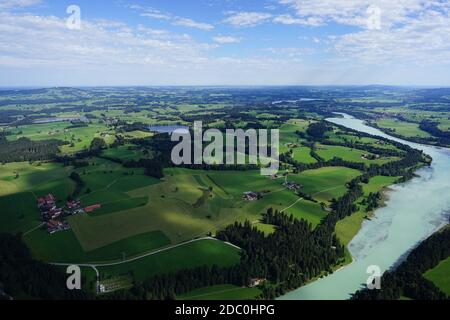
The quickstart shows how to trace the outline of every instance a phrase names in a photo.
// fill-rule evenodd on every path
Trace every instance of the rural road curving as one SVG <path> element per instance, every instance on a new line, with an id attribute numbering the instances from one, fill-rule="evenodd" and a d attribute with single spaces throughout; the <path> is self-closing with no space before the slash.
<path id="1" fill-rule="evenodd" d="M 64 266 L 77 265 L 81 267 L 89 267 L 93 268 L 96 272 L 98 279 L 99 275 L 98 267 L 103 267 L 114 266 L 123 264 L 142 259 L 146 257 L 160 253 L 166 251 L 179 247 L 192 243 L 205 240 L 209 240 L 220 241 L 228 245 L 240 250 L 241 248 L 228 242 L 224 242 L 215 238 L 211 237 L 203 237 L 201 238 L 193 239 L 179 244 L 164 248 L 144 254 L 136 257 L 121 261 L 109 263 L 80 263 L 82 264 L 74 263 L 57 263 L 59 262 L 50 263 L 51 265 L 60 266 Z"/>

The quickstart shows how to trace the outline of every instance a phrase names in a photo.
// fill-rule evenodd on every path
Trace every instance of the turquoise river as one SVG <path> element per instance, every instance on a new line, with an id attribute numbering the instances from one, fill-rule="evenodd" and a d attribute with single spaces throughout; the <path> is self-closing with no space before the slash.
<path id="1" fill-rule="evenodd" d="M 395 138 L 367 125 L 362 121 L 345 114 L 341 114 L 342 118 L 331 118 L 327 121 L 370 134 L 385 137 L 408 145 L 421 150 L 433 157 L 433 162 L 431 166 L 417 171 L 418 177 L 406 183 L 392 186 L 387 192 L 388 199 L 385 207 L 378 209 L 375 213 L 375 217 L 370 221 L 364 221 L 361 229 L 349 245 L 349 250 L 353 258 L 353 262 L 332 274 L 286 294 L 279 299 L 284 300 L 340 300 L 350 298 L 351 294 L 366 284 L 368 276 L 367 268 L 374 265 L 379 266 L 382 272 L 391 268 L 401 261 L 419 242 L 430 235 L 448 222 L 450 209 L 450 149 L 422 145 Z"/>

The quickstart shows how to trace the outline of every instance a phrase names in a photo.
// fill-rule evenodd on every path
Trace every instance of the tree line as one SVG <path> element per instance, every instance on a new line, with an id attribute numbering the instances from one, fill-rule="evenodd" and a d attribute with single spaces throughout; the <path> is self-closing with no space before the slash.
<path id="1" fill-rule="evenodd" d="M 424 131 L 429 133 L 433 136 L 438 138 L 440 144 L 446 145 L 450 145 L 450 132 L 441 130 L 438 126 L 439 125 L 437 122 L 428 120 L 424 120 L 420 122 L 419 128 Z"/>
<path id="2" fill-rule="evenodd" d="M 27 161 L 41 161 L 54 159 L 56 155 L 59 151 L 59 147 L 67 143 L 55 139 L 39 141 L 33 141 L 27 138 L 23 137 L 15 141 L 7 141 L 4 139 L 0 138 L 0 162 L 5 163 Z"/>
<path id="3" fill-rule="evenodd" d="M 77 172 L 74 171 L 70 174 L 69 178 L 73 181 L 75 182 L 75 188 L 71 196 L 71 198 L 75 198 L 78 197 L 82 190 L 85 186 L 85 182 L 82 180 L 80 176 Z"/>

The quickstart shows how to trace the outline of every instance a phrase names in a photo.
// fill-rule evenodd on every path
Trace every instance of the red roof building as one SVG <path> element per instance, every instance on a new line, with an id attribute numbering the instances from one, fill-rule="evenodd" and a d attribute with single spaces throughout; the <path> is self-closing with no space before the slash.
<path id="1" fill-rule="evenodd" d="M 47 226 L 51 228 L 54 227 L 52 228 L 60 226 L 62 223 L 58 221 L 53 220 L 49 220 L 51 221 L 48 221 Z"/>
<path id="2" fill-rule="evenodd" d="M 96 204 L 94 205 L 89 206 L 85 208 L 84 207 L 84 211 L 87 213 L 90 213 L 97 209 L 101 208 L 101 205 L 100 204 Z"/>
<path id="3" fill-rule="evenodd" d="M 47 208 L 47 209 L 55 206 L 56 198 L 51 194 L 46 195 L 46 196 L 38 198 L 37 203 L 38 201 L 38 207 L 41 208 Z"/>

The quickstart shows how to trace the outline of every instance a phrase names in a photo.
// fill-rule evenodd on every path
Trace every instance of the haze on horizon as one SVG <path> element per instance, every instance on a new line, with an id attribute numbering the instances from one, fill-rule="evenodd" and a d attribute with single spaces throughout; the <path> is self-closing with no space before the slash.
<path id="1" fill-rule="evenodd" d="M 0 87 L 97 86 L 222 85 L 359 85 L 450 86 L 450 0 L 372 0 L 224 0 L 174 1 L 154 0 L 141 1 L 125 0 L 70 1 L 40 0 L 0 0 Z M 68 28 L 67 21 L 74 13 L 66 9 L 75 4 L 80 10 L 80 28 Z"/>

